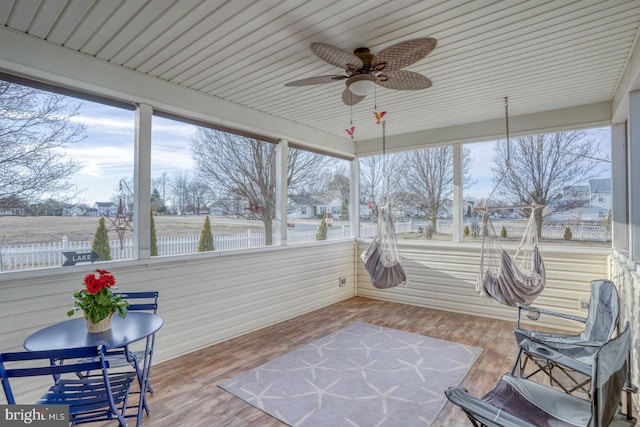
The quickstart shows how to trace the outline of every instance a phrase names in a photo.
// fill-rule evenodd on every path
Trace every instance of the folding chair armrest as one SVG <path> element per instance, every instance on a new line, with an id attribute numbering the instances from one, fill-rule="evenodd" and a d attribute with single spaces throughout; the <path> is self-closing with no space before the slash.
<path id="1" fill-rule="evenodd" d="M 573 315 L 568 314 L 556 311 L 528 305 L 523 305 L 518 303 L 517 306 L 518 310 L 517 319 L 517 327 L 520 328 L 521 315 L 521 311 L 525 310 L 529 312 L 537 313 L 538 317 L 529 319 L 534 320 L 538 320 L 539 314 L 549 315 L 566 319 L 576 321 L 582 323 L 586 323 L 587 319 L 584 317 Z"/>
<path id="2" fill-rule="evenodd" d="M 571 369 L 587 376 L 591 376 L 592 372 L 592 366 L 558 352 L 551 348 L 531 341 L 532 340 L 525 339 L 520 344 L 520 348 L 526 353 L 535 357 L 553 361 L 553 362 Z M 593 343 L 595 347 L 600 347 L 602 343 L 597 344 Z"/>
<path id="3" fill-rule="evenodd" d="M 471 418 L 482 423 L 488 427 L 537 427 L 515 416 L 487 403 L 480 399 L 469 394 L 463 387 L 458 386 L 456 387 L 451 387 L 444 392 L 447 399 L 458 406 Z"/>

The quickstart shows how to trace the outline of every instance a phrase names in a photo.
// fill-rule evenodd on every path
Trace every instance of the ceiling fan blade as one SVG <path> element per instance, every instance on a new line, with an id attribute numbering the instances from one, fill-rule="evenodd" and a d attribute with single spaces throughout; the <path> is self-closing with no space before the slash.
<path id="1" fill-rule="evenodd" d="M 361 69 L 363 65 L 362 60 L 352 53 L 343 50 L 327 44 L 317 42 L 311 44 L 311 49 L 318 57 L 332 65 L 345 69 L 353 70 L 353 71 Z"/>
<path id="2" fill-rule="evenodd" d="M 372 62 L 372 68 L 378 71 L 384 70 L 386 72 L 399 70 L 413 64 L 428 55 L 437 45 L 437 40 L 434 38 L 417 38 L 398 43 L 384 49 L 378 53 Z"/>
<path id="3" fill-rule="evenodd" d="M 432 81 L 428 78 L 418 73 L 404 70 L 398 70 L 396 71 L 386 72 L 379 76 L 378 80 L 378 84 L 383 87 L 396 90 L 419 90 L 428 88 L 432 86 Z"/>
<path id="4" fill-rule="evenodd" d="M 349 89 L 350 88 L 345 88 L 345 89 L 342 94 L 342 98 L 343 102 L 347 105 L 354 105 L 358 103 L 366 97 L 366 95 L 363 96 L 352 93 Z"/>
<path id="5" fill-rule="evenodd" d="M 295 86 L 301 86 L 321 84 L 330 83 L 335 81 L 342 80 L 347 78 L 346 76 L 338 75 L 325 75 L 323 76 L 319 76 L 311 77 L 289 82 L 284 85 L 288 87 Z"/>

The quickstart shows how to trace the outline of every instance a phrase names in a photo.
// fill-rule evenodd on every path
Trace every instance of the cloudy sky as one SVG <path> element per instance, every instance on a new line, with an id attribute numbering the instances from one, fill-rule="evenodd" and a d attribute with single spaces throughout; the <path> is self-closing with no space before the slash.
<path id="1" fill-rule="evenodd" d="M 81 162 L 84 168 L 74 176 L 75 185 L 82 191 L 77 198 L 77 202 L 93 205 L 97 201 L 110 201 L 118 192 L 120 179 L 125 179 L 130 182 L 133 177 L 134 133 L 135 112 L 83 101 L 80 113 L 74 120 L 85 125 L 87 138 L 83 142 L 76 144 L 67 150 L 73 158 Z M 176 171 L 190 172 L 193 168 L 189 147 L 189 139 L 195 127 L 189 125 L 154 117 L 153 126 L 152 177 L 159 177 L 165 172 L 172 177 Z"/>
<path id="2" fill-rule="evenodd" d="M 83 164 L 83 168 L 74 178 L 76 186 L 82 190 L 75 202 L 92 205 L 97 201 L 110 201 L 118 192 L 120 179 L 132 180 L 133 174 L 134 112 L 82 100 L 80 114 L 74 119 L 86 126 L 87 136 L 86 140 L 67 149 L 71 156 Z M 189 142 L 195 126 L 153 117 L 152 178 L 156 178 L 166 173 L 169 178 L 179 171 L 192 174 L 193 164 L 189 147 Z M 486 197 L 493 189 L 493 176 L 489 165 L 493 162 L 494 151 L 492 143 L 466 144 L 470 150 L 473 161 L 472 174 L 475 184 L 464 190 L 464 197 Z M 589 131 L 591 136 L 601 141 L 601 148 L 606 152 L 610 149 L 609 128 Z M 610 163 L 601 166 L 600 177 L 610 177 Z"/>
<path id="3" fill-rule="evenodd" d="M 464 197 L 482 198 L 488 196 L 492 191 L 494 187 L 494 178 L 491 169 L 491 165 L 494 161 L 494 143 L 475 143 L 465 145 L 470 151 L 473 162 L 471 174 L 475 183 L 471 186 L 464 189 Z M 587 130 L 587 136 L 600 143 L 600 153 L 593 153 L 593 156 L 599 158 L 610 158 L 610 132 L 609 128 Z M 598 177 L 609 178 L 611 173 L 610 163 L 603 162 L 597 168 L 595 172 Z"/>

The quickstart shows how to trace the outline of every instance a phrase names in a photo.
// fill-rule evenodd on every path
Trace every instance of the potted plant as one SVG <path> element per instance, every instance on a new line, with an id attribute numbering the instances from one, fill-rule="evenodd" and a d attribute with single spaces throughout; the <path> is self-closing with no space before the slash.
<path id="1" fill-rule="evenodd" d="M 94 333 L 103 332 L 110 329 L 112 316 L 115 312 L 122 318 L 126 317 L 128 302 L 119 295 L 114 295 L 112 291 L 116 282 L 115 278 L 109 271 L 101 269 L 96 269 L 95 273 L 91 273 L 85 276 L 84 281 L 85 288 L 73 293 L 74 304 L 73 308 L 68 311 L 66 315 L 71 316 L 77 311 L 82 310 L 86 319 L 89 332 Z"/>

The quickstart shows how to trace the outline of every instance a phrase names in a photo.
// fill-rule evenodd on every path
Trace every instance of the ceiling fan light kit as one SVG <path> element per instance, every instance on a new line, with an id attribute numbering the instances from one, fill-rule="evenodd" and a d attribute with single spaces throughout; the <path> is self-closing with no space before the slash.
<path id="1" fill-rule="evenodd" d="M 428 37 L 408 40 L 395 44 L 384 49 L 374 56 L 367 47 L 359 47 L 352 53 L 324 43 L 311 43 L 311 49 L 315 55 L 330 64 L 344 69 L 346 75 L 328 75 L 311 77 L 285 83 L 286 87 L 322 84 L 334 82 L 340 80 L 345 80 L 346 87 L 342 95 L 343 102 L 348 105 L 353 105 L 359 102 L 369 94 L 374 92 L 376 85 L 395 90 L 416 90 L 425 89 L 432 86 L 431 80 L 420 74 L 402 69 L 419 61 L 431 52 L 436 46 L 437 42 L 435 38 Z"/>
<path id="2" fill-rule="evenodd" d="M 355 94 L 361 96 L 365 96 L 370 94 L 374 92 L 376 85 L 376 77 L 371 74 L 359 74 L 351 77 L 347 79 L 346 84 L 350 91 Z"/>

